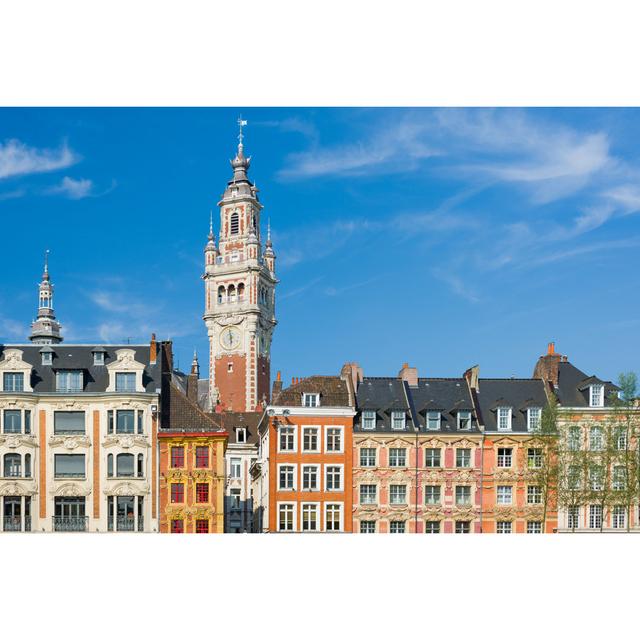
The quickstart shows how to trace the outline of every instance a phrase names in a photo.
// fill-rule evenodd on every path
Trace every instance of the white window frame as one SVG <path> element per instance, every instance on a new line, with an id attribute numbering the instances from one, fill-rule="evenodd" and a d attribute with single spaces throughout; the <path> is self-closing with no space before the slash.
<path id="1" fill-rule="evenodd" d="M 604 384 L 593 384 L 589 386 L 589 406 L 595 408 L 604 407 Z"/>
<path id="2" fill-rule="evenodd" d="M 530 534 L 541 534 L 542 532 L 542 522 L 540 521 L 527 521 L 527 533 Z M 535 529 L 537 530 L 532 530 Z"/>
<path id="3" fill-rule="evenodd" d="M 496 451 L 496 463 L 497 467 L 502 468 L 511 468 L 513 465 L 513 447 L 498 447 Z M 509 463 L 508 465 L 504 464 L 500 464 L 500 457 L 501 459 L 500 449 L 511 451 L 509 454 L 502 454 L 502 457 L 505 461 L 508 456 Z"/>
<path id="4" fill-rule="evenodd" d="M 539 431 L 541 427 L 542 408 L 538 407 L 531 407 L 527 409 L 527 428 L 528 432 Z M 535 414 L 537 417 L 536 421 L 533 420 Z"/>
<path id="5" fill-rule="evenodd" d="M 626 479 L 627 479 L 626 467 L 623 465 L 614 465 L 612 469 L 612 489 L 617 491 L 624 490 L 627 483 Z"/>
<path id="6" fill-rule="evenodd" d="M 573 425 L 568 428 L 567 435 L 567 450 L 572 451 L 578 451 L 581 449 L 582 445 L 583 436 L 581 427 Z"/>
<path id="7" fill-rule="evenodd" d="M 324 428 L 324 452 L 327 454 L 340 454 L 344 453 L 344 425 L 326 425 Z M 329 429 L 335 429 L 339 430 L 340 434 L 340 447 L 338 450 L 334 449 L 330 450 L 328 446 L 329 438 Z"/>
<path id="8" fill-rule="evenodd" d="M 389 455 L 388 466 L 391 468 L 407 468 L 407 447 L 389 447 L 388 452 L 389 450 Z M 391 454 L 392 450 L 395 451 L 404 451 L 404 464 L 391 464 Z"/>
<path id="9" fill-rule="evenodd" d="M 247 431 L 246 427 L 238 427 L 235 429 L 236 433 L 236 443 L 241 444 L 246 444 L 247 440 Z M 240 434 L 242 434 L 242 439 L 240 438 Z"/>
<path id="10" fill-rule="evenodd" d="M 297 453 L 298 448 L 297 445 L 298 438 L 297 437 L 297 425 L 279 425 L 277 430 L 278 446 L 278 453 Z M 293 433 L 293 449 L 281 449 L 281 431 L 284 429 L 292 429 Z"/>
<path id="11" fill-rule="evenodd" d="M 344 507 L 343 503 L 339 502 L 324 502 L 324 531 L 328 533 L 339 533 L 344 531 Z M 327 527 L 327 515 L 329 506 L 333 508 L 337 507 L 339 518 L 338 524 L 339 526 L 337 530 L 333 529 L 329 530 Z"/>
<path id="12" fill-rule="evenodd" d="M 442 452 L 442 448 L 438 447 L 425 447 L 424 450 L 424 454 L 425 468 L 430 469 L 441 469 L 443 460 Z M 427 458 L 428 452 L 432 452 L 437 450 L 438 454 L 438 465 L 427 465 Z"/>
<path id="13" fill-rule="evenodd" d="M 316 408 L 320 407 L 320 393 L 302 393 L 302 406 L 306 408 Z"/>
<path id="14" fill-rule="evenodd" d="M 527 469 L 538 469 L 542 468 L 544 462 L 542 449 L 538 447 L 527 447 Z M 531 456 L 529 452 L 534 452 Z M 529 464 L 533 462 L 536 464 Z M 540 453 L 534 453 L 538 451 Z M 539 459 L 539 465 L 537 463 Z"/>
<path id="15" fill-rule="evenodd" d="M 389 485 L 389 505 L 396 505 L 405 506 L 408 504 L 407 497 L 408 499 L 407 484 L 405 483 L 394 483 Z M 404 488 L 404 496 L 403 494 L 404 499 L 402 502 L 392 501 L 392 487 L 395 488 L 400 488 L 400 487 Z"/>
<path id="16" fill-rule="evenodd" d="M 626 529 L 626 510 L 624 506 L 619 505 L 615 505 L 612 510 L 612 529 Z"/>
<path id="17" fill-rule="evenodd" d="M 458 411 L 457 416 L 457 429 L 463 431 L 470 431 L 472 424 L 472 411 Z M 464 415 L 468 417 L 468 427 L 461 427 L 461 416 Z"/>
<path id="18" fill-rule="evenodd" d="M 229 457 L 229 477 L 233 479 L 240 479 L 242 475 L 242 457 Z M 238 462 L 237 467 L 239 471 L 238 475 L 233 475 L 234 463 L 237 459 Z"/>
<path id="19" fill-rule="evenodd" d="M 358 457 L 359 466 L 363 468 L 372 468 L 376 467 L 377 463 L 378 454 L 377 453 L 377 448 L 367 446 L 369 447 L 360 447 L 359 450 L 359 459 Z M 373 464 L 362 465 L 362 461 L 363 457 L 362 450 L 373 451 Z"/>
<path id="20" fill-rule="evenodd" d="M 503 505 L 513 505 L 513 487 L 510 485 L 496 485 L 496 504 Z"/>
<path id="21" fill-rule="evenodd" d="M 424 505 L 438 505 L 442 503 L 442 486 L 438 484 L 433 485 L 424 485 L 423 491 L 424 493 Z M 437 489 L 438 496 L 436 501 L 427 501 L 427 490 L 430 488 Z"/>
<path id="22" fill-rule="evenodd" d="M 395 410 L 391 412 L 391 429 L 398 431 L 404 431 L 406 428 L 406 411 Z M 402 427 L 395 427 L 396 420 L 395 419 L 399 414 L 402 418 Z"/>
<path id="23" fill-rule="evenodd" d="M 307 453 L 320 453 L 321 437 L 321 430 L 320 426 L 316 425 L 304 425 L 301 427 L 302 431 L 302 443 L 301 441 L 302 452 Z M 308 432 L 315 432 L 316 438 L 316 448 L 305 448 L 305 434 Z"/>
<path id="24" fill-rule="evenodd" d="M 324 490 L 327 492 L 344 492 L 344 464 L 335 464 L 331 463 L 324 466 Z M 329 488 L 328 473 L 330 468 L 339 468 L 339 488 Z"/>
<path id="25" fill-rule="evenodd" d="M 602 505 L 589 505 L 589 529 L 600 529 L 603 522 L 602 517 L 603 519 Z"/>
<path id="26" fill-rule="evenodd" d="M 575 529 L 579 528 L 580 524 L 580 506 L 569 506 L 567 509 L 567 528 L 571 529 Z"/>
<path id="27" fill-rule="evenodd" d="M 526 493 L 527 504 L 532 505 L 537 505 L 542 504 L 543 496 L 541 487 L 537 485 L 528 485 L 527 488 L 527 495 Z"/>
<path id="28" fill-rule="evenodd" d="M 281 492 L 297 491 L 297 485 L 298 487 L 297 478 L 297 465 L 293 463 L 278 463 L 277 466 L 277 483 L 278 491 Z M 284 467 L 293 469 L 292 480 L 293 478 L 293 487 L 281 487 L 281 469 Z"/>
<path id="29" fill-rule="evenodd" d="M 380 496 L 378 484 L 369 482 L 365 482 L 358 485 L 358 504 L 363 505 L 378 505 Z M 374 496 L 374 502 L 362 502 L 362 486 L 374 487 L 375 491 Z"/>
<path id="30" fill-rule="evenodd" d="M 512 430 L 512 407 L 505 406 L 497 407 L 496 418 L 497 430 L 504 432 Z M 507 427 L 501 427 L 501 415 L 503 411 L 507 411 L 506 419 L 507 423 Z"/>
<path id="31" fill-rule="evenodd" d="M 362 415 L 362 430 L 375 430 L 376 426 L 376 410 L 363 410 Z M 367 420 L 372 420 L 371 426 L 367 426 L 368 424 Z"/>
<path id="32" fill-rule="evenodd" d="M 320 502 L 302 502 L 300 506 L 301 521 L 300 524 L 300 531 L 304 533 L 317 532 L 321 532 L 320 509 Z M 305 508 L 309 508 L 310 511 L 315 511 L 316 519 L 315 518 L 316 529 L 306 529 L 305 531 L 304 524 Z"/>
<path id="33" fill-rule="evenodd" d="M 321 483 L 322 479 L 321 474 L 321 465 L 317 464 L 310 464 L 304 463 L 300 465 L 301 481 L 301 491 L 310 492 L 317 492 L 321 491 Z M 316 484 L 315 488 L 305 488 L 304 483 L 305 468 L 311 468 L 315 469 Z"/>
<path id="34" fill-rule="evenodd" d="M 426 520 L 424 523 L 424 532 L 427 534 L 437 534 L 441 533 L 441 528 L 442 530 L 441 524 L 439 520 Z M 428 528 L 429 527 L 433 526 L 433 524 L 436 531 L 429 531 Z"/>
<path id="35" fill-rule="evenodd" d="M 511 521 L 496 521 L 496 534 L 511 534 L 513 530 L 512 523 Z M 501 528 L 506 529 L 501 531 Z"/>
<path id="36" fill-rule="evenodd" d="M 389 523 L 389 533 L 398 534 L 406 534 L 407 530 L 406 521 L 402 520 L 390 520 Z M 402 525 L 403 531 L 399 532 L 393 531 L 391 529 L 394 524 Z"/>
<path id="37" fill-rule="evenodd" d="M 468 447 L 460 447 L 455 449 L 455 468 L 471 468 L 472 464 L 472 449 Z M 468 452 L 468 464 L 464 465 L 458 465 L 458 452 Z"/>
<path id="38" fill-rule="evenodd" d="M 287 502 L 277 502 L 277 530 L 280 532 L 297 532 L 297 511 L 295 502 L 285 501 Z M 291 507 L 292 521 L 292 529 L 280 529 L 280 517 L 281 507 L 285 507 L 283 506 Z"/>
<path id="39" fill-rule="evenodd" d="M 469 505 L 473 504 L 473 497 L 470 485 L 456 485 L 454 489 L 454 500 L 456 505 Z M 458 489 L 468 489 L 468 500 L 466 496 L 461 500 L 458 499 Z M 466 490 L 464 493 L 467 494 Z"/>
<path id="40" fill-rule="evenodd" d="M 604 447 L 604 430 L 602 426 L 596 425 L 592 425 L 589 430 L 589 450 L 598 452 L 603 451 Z M 599 434 L 597 438 L 593 434 Z M 595 443 L 597 446 L 593 447 Z"/>
<path id="41" fill-rule="evenodd" d="M 362 534 L 367 534 L 374 533 L 374 535 L 377 531 L 376 525 L 376 521 L 374 520 L 359 520 L 358 523 L 359 523 L 358 532 Z M 373 525 L 373 531 L 362 531 L 362 526 L 365 522 Z"/>
<path id="42" fill-rule="evenodd" d="M 426 421 L 425 426 L 427 430 L 432 431 L 440 430 L 441 426 L 441 422 L 442 416 L 440 412 L 434 411 L 428 411 L 426 414 Z M 433 420 L 437 415 L 437 427 L 429 427 L 430 415 Z"/>

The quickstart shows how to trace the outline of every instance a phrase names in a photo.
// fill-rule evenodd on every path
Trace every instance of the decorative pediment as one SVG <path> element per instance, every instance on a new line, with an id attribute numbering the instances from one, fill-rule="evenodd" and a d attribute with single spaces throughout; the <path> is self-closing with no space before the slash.
<path id="1" fill-rule="evenodd" d="M 18 434 L 13 435 L 5 434 L 0 434 L 0 445 L 3 445 L 11 449 L 15 449 L 21 446 L 27 446 L 31 448 L 37 448 L 38 444 L 35 436 Z"/>
<path id="2" fill-rule="evenodd" d="M 531 434 L 527 433 L 526 434 L 522 434 L 522 436 L 518 438 L 511 435 L 492 436 L 491 439 L 494 445 L 501 447 L 507 445 L 511 445 L 515 446 L 523 444 L 523 439 L 527 440 L 531 438 Z"/>
<path id="3" fill-rule="evenodd" d="M 361 440 L 354 433 L 354 445 L 360 447 L 371 448 L 376 447 L 380 445 L 380 441 L 374 438 L 369 434 Z"/>
<path id="4" fill-rule="evenodd" d="M 119 447 L 123 449 L 129 449 L 135 447 L 143 447 L 147 448 L 151 446 L 147 438 L 143 436 L 130 434 L 131 435 L 120 435 L 116 434 L 106 436 L 103 441 L 103 447 L 108 448 L 115 447 Z"/>
<path id="5" fill-rule="evenodd" d="M 0 484 L 0 496 L 23 495 L 33 495 L 37 494 L 37 487 L 34 482 L 23 482 L 11 481 Z"/>
<path id="6" fill-rule="evenodd" d="M 407 436 L 403 437 L 404 436 L 397 436 L 393 438 L 385 441 L 385 445 L 390 448 L 400 448 L 403 446 L 410 446 L 414 445 L 415 439 L 411 439 Z"/>
<path id="7" fill-rule="evenodd" d="M 59 485 L 51 492 L 54 496 L 69 497 L 79 497 L 88 495 L 92 492 L 90 488 L 81 484 L 68 482 Z"/>
<path id="8" fill-rule="evenodd" d="M 120 482 L 104 489 L 104 495 L 122 496 L 147 495 L 151 492 L 148 483 L 137 483 L 128 481 L 126 482 Z"/>
<path id="9" fill-rule="evenodd" d="M 51 447 L 61 446 L 70 451 L 79 448 L 88 448 L 92 445 L 88 436 L 65 435 L 55 435 L 50 437 L 48 442 Z"/>
<path id="10" fill-rule="evenodd" d="M 109 377 L 109 384 L 106 390 L 108 392 L 112 392 L 116 391 L 116 373 L 135 373 L 135 392 L 145 392 L 142 382 L 142 376 L 145 368 L 144 364 L 135 360 L 135 350 L 127 348 L 115 350 L 116 360 L 106 366 Z"/>
<path id="11" fill-rule="evenodd" d="M 0 373 L 5 372 L 20 372 L 24 373 L 24 382 L 23 386 L 25 392 L 29 392 L 33 391 L 31 384 L 31 380 L 32 365 L 29 364 L 22 359 L 23 351 L 16 348 L 8 348 L 4 350 L 4 357 L 0 362 Z"/>

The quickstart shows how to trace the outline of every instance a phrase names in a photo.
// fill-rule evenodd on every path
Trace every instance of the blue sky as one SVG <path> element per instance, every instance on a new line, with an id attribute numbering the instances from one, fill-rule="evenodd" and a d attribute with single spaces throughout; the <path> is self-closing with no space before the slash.
<path id="1" fill-rule="evenodd" d="M 426 376 L 454 376 L 479 363 L 482 376 L 529 376 L 550 339 L 584 371 L 615 380 L 620 371 L 638 370 L 640 215 L 640 111 L 633 109 L 201 109 L 0 109 L 0 212 L 3 242 L 0 254 L 0 342 L 23 342 L 34 315 L 44 249 L 51 249 L 50 270 L 56 287 L 55 308 L 68 342 L 147 341 L 152 330 L 161 338 L 173 338 L 180 367 L 187 368 L 194 348 L 206 355 L 201 272 L 210 209 L 217 227 L 217 202 L 231 171 L 228 162 L 235 152 L 238 114 L 249 120 L 244 147 L 254 157 L 250 174 L 259 187 L 264 210 L 263 229 L 269 215 L 278 262 L 277 327 L 272 352 L 272 375 L 280 368 L 285 377 L 337 372 L 344 361 L 358 361 L 367 375 L 395 375 L 406 360 Z"/>

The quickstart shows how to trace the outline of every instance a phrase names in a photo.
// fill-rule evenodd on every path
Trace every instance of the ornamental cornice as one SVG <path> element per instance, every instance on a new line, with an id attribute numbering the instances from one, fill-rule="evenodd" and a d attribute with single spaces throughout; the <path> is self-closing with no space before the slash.
<path id="1" fill-rule="evenodd" d="M 401 445 L 408 446 L 413 446 L 415 440 L 411 439 L 407 436 L 395 435 L 389 439 L 385 439 L 385 446 L 392 448 L 397 448 Z"/>
<path id="2" fill-rule="evenodd" d="M 529 433 L 525 433 L 521 434 L 514 434 L 521 437 L 515 437 L 511 434 L 505 435 L 495 435 L 491 436 L 491 441 L 493 445 L 497 447 L 505 445 L 521 445 L 532 438 L 532 435 Z"/>
<path id="3" fill-rule="evenodd" d="M 496 505 L 490 512 L 496 520 L 509 521 L 514 521 L 517 517 L 517 509 L 512 506 L 506 506 Z"/>
<path id="4" fill-rule="evenodd" d="M 366 514 L 368 515 L 372 513 L 373 512 L 377 512 L 379 508 L 379 504 L 361 504 L 356 508 L 359 508 L 357 512 L 361 512 Z"/>
<path id="5" fill-rule="evenodd" d="M 127 435 L 117 434 L 106 435 L 103 441 L 103 448 L 119 447 L 125 449 L 129 449 L 133 447 L 139 447 L 148 448 L 151 446 L 149 441 L 144 435 L 137 435 L 129 434 Z"/>
<path id="6" fill-rule="evenodd" d="M 361 509 L 356 509 L 353 514 L 354 517 L 361 519 L 372 520 L 376 521 L 380 519 L 380 517 L 378 513 L 374 511 Z"/>
<path id="7" fill-rule="evenodd" d="M 529 520 L 543 520 L 544 509 L 542 505 L 527 505 L 522 508 L 523 517 Z"/>
<path id="8" fill-rule="evenodd" d="M 7 434 L 0 434 L 0 444 L 12 449 L 18 448 L 20 446 L 26 446 L 32 448 L 37 448 L 38 446 L 37 440 L 35 436 L 18 434 L 13 435 Z"/>
<path id="9" fill-rule="evenodd" d="M 109 410 L 127 409 L 132 410 L 145 410 L 147 404 L 143 403 L 138 400 L 134 400 L 130 398 L 125 398 L 115 399 L 114 399 L 104 403 L 103 407 Z"/>
<path id="10" fill-rule="evenodd" d="M 471 506 L 454 506 L 452 517 L 458 520 L 465 520 L 470 521 L 476 519 L 479 515 L 477 510 Z"/>
<path id="11" fill-rule="evenodd" d="M 440 521 L 444 520 L 447 516 L 443 512 L 442 508 L 436 507 L 432 507 L 428 508 L 425 508 L 420 515 L 421 519 L 426 522 L 427 521 Z"/>
<path id="12" fill-rule="evenodd" d="M 54 435 L 49 438 L 48 443 L 51 447 L 63 447 L 68 450 L 73 450 L 80 447 L 83 448 L 88 448 L 92 445 L 89 437 L 85 436 Z"/>
<path id="13" fill-rule="evenodd" d="M 85 402 L 72 398 L 65 397 L 58 399 L 53 399 L 49 402 L 54 405 L 55 409 L 75 410 L 80 411 L 85 411 L 89 410 L 92 406 Z"/>
<path id="14" fill-rule="evenodd" d="M 215 476 L 212 470 L 198 469 L 192 471 L 191 475 L 194 481 L 209 481 L 214 480 Z"/>
<path id="15" fill-rule="evenodd" d="M 181 518 L 189 520 L 196 519 L 205 519 L 216 515 L 216 509 L 211 505 L 194 506 L 176 505 L 167 505 L 166 510 L 166 514 L 169 519 Z"/>
<path id="16" fill-rule="evenodd" d="M 105 495 L 120 496 L 148 495 L 150 492 L 149 484 L 145 482 L 126 481 L 126 482 L 109 483 L 103 492 Z"/>
<path id="17" fill-rule="evenodd" d="M 87 496 L 91 494 L 91 488 L 85 484 L 70 482 L 65 482 L 63 483 L 56 483 L 50 493 L 52 496 L 75 497 Z"/>
<path id="18" fill-rule="evenodd" d="M 522 471 L 518 471 L 513 469 L 504 469 L 500 468 L 494 472 L 493 477 L 494 481 L 505 481 L 516 482 L 523 476 Z"/>
<path id="19" fill-rule="evenodd" d="M 354 443 L 356 446 L 367 447 L 375 447 L 379 445 L 380 441 L 371 436 L 373 435 L 367 433 L 366 436 L 359 435 L 356 433 L 354 433 Z"/>
<path id="20" fill-rule="evenodd" d="M 225 327 L 233 325 L 238 325 L 242 323 L 244 319 L 244 316 L 236 314 L 228 314 L 228 315 L 216 318 L 216 324 L 222 327 Z"/>
<path id="21" fill-rule="evenodd" d="M 358 474 L 358 478 L 361 482 L 368 483 L 378 483 L 381 479 L 379 475 L 371 470 L 367 469 L 369 470 L 362 472 L 362 471 Z"/>
<path id="22" fill-rule="evenodd" d="M 445 475 L 444 470 L 431 470 L 429 471 L 423 471 L 420 475 L 420 480 L 428 482 L 443 482 L 450 479 Z"/>
<path id="23" fill-rule="evenodd" d="M 452 482 L 461 483 L 473 483 L 478 481 L 478 475 L 470 471 L 466 470 L 467 471 L 459 471 L 456 473 L 451 475 L 449 478 Z"/>
<path id="24" fill-rule="evenodd" d="M 448 446 L 450 442 L 443 436 L 439 435 L 435 435 L 429 434 L 424 440 L 420 440 L 419 444 L 422 449 L 429 448 L 439 448 L 443 446 Z"/>
<path id="25" fill-rule="evenodd" d="M 0 409 L 33 409 L 34 406 L 37 405 L 37 398 L 17 398 L 5 399 L 3 398 L 0 402 Z"/>
<path id="26" fill-rule="evenodd" d="M 0 496 L 21 495 L 28 495 L 32 496 L 38 493 L 36 482 L 9 481 L 9 482 L 0 483 Z"/>

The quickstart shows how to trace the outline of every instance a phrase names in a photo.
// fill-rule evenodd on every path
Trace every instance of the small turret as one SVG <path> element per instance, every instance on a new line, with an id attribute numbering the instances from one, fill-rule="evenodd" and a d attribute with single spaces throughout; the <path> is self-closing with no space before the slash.
<path id="1" fill-rule="evenodd" d="M 48 269 L 48 256 L 49 252 L 48 249 L 45 253 L 44 269 L 41 282 L 39 285 L 39 298 L 37 318 L 31 325 L 31 333 L 29 337 L 30 341 L 36 344 L 56 344 L 62 342 L 61 327 L 60 323 L 56 320 L 53 307 L 53 285 L 50 280 Z"/>
<path id="2" fill-rule="evenodd" d="M 265 263 L 270 271 L 275 274 L 275 259 L 276 257 L 272 245 L 270 227 L 270 219 L 268 222 L 267 237 L 264 254 Z"/>

